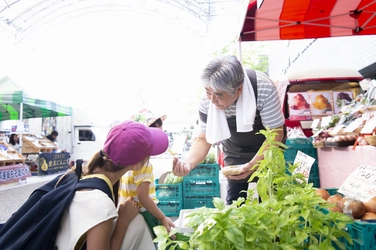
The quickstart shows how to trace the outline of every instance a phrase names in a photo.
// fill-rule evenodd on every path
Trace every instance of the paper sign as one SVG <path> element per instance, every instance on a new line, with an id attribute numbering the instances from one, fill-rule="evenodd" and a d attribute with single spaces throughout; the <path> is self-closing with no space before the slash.
<path id="1" fill-rule="evenodd" d="M 324 130 L 319 130 L 313 134 L 312 137 L 315 138 L 319 136 L 319 134 Z"/>
<path id="2" fill-rule="evenodd" d="M 308 180 L 311 168 L 315 160 L 314 158 L 300 151 L 298 151 L 294 161 L 294 165 L 298 163 L 298 167 L 294 170 L 294 173 L 302 173 L 305 177 L 305 178 L 308 183 Z"/>
<path id="3" fill-rule="evenodd" d="M 359 127 L 361 123 L 361 119 L 357 118 L 359 119 L 357 119 L 353 121 L 345 128 L 343 132 L 347 133 L 351 133 L 352 132 L 357 128 Z"/>
<path id="4" fill-rule="evenodd" d="M 376 166 L 368 166 L 362 165 L 352 172 L 339 189 L 338 192 L 350 198 L 356 199 L 365 202 L 369 201 L 372 198 L 376 196 Z"/>
<path id="5" fill-rule="evenodd" d="M 334 129 L 330 131 L 330 135 L 334 136 L 332 135 L 337 135 L 339 132 L 344 126 L 343 124 L 339 124 L 337 125 L 333 128 Z"/>
<path id="6" fill-rule="evenodd" d="M 321 127 L 325 127 L 329 126 L 330 122 L 331 122 L 331 118 L 333 117 L 329 116 L 324 116 L 326 117 L 322 117 L 321 122 Z"/>
<path id="7" fill-rule="evenodd" d="M 376 117 L 371 118 L 373 119 L 368 120 L 362 129 L 360 133 L 365 134 L 371 134 L 376 126 Z"/>
<path id="8" fill-rule="evenodd" d="M 311 126 L 312 129 L 316 129 L 318 126 L 320 122 L 320 119 L 314 119 Z"/>

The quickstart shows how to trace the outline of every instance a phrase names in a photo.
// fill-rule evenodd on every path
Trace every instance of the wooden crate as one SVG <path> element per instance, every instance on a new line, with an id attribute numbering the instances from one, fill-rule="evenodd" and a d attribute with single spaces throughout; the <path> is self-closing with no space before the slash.
<path id="1" fill-rule="evenodd" d="M 26 158 L 21 154 L 12 148 L 9 147 L 8 150 L 4 151 L 0 151 L 0 166 L 4 166 L 15 165 L 20 163 L 24 164 L 26 160 Z"/>
<path id="2" fill-rule="evenodd" d="M 22 153 L 25 154 L 35 153 L 44 152 L 51 152 L 57 148 L 55 144 L 46 138 L 39 138 L 32 134 L 23 134 L 22 137 L 22 143 L 23 141 L 22 149 Z"/>

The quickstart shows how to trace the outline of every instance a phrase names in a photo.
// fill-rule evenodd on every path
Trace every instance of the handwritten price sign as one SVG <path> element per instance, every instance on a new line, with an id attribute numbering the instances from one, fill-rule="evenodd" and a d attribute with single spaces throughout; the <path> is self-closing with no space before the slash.
<path id="1" fill-rule="evenodd" d="M 295 170 L 294 172 L 302 173 L 305 177 L 305 178 L 308 183 L 308 180 L 311 168 L 315 160 L 314 158 L 300 151 L 298 151 L 294 161 L 294 165 L 297 164 L 298 164 L 298 166 Z"/>
<path id="2" fill-rule="evenodd" d="M 345 196 L 359 200 L 363 202 L 367 202 L 376 195 L 376 166 L 368 166 L 362 165 L 352 172 L 342 185 L 338 191 L 340 193 L 344 194 Z"/>

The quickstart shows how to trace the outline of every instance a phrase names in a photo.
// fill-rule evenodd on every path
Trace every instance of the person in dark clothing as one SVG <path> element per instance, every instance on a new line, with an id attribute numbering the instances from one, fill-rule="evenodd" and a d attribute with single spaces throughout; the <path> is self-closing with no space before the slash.
<path id="1" fill-rule="evenodd" d="M 58 132 L 54 130 L 55 131 L 52 131 L 50 135 L 47 136 L 47 140 L 48 139 L 53 142 L 56 142 L 56 139 L 58 135 Z"/>
<path id="2" fill-rule="evenodd" d="M 284 137 L 283 129 L 285 122 L 278 93 L 273 82 L 266 74 L 256 70 L 245 69 L 235 56 L 230 55 L 216 58 L 211 61 L 204 70 L 201 79 L 205 91 L 199 103 L 199 127 L 200 131 L 196 139 L 193 143 L 184 161 L 174 158 L 173 165 L 173 173 L 177 176 L 185 176 L 205 158 L 213 144 L 221 143 L 224 151 L 224 166 L 241 165 L 241 174 L 227 176 L 227 192 L 226 201 L 228 205 L 240 197 L 246 197 L 247 193 L 242 191 L 248 190 L 248 181 L 251 175 L 256 170 L 251 168 L 264 158 L 259 152 L 266 139 L 257 132 L 266 128 L 275 129 L 278 134 L 275 140 L 282 141 Z"/>

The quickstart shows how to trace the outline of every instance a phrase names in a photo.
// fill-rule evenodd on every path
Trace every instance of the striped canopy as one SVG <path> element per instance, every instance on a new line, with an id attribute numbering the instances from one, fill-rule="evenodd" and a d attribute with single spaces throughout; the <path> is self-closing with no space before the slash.
<path id="1" fill-rule="evenodd" d="M 72 108 L 59 105 L 55 103 L 50 101 L 33 98 L 28 95 L 8 77 L 3 77 L 5 78 L 0 79 L 0 121 L 9 120 L 15 120 L 31 118 L 44 117 L 69 116 L 72 115 Z M 22 118 L 20 115 L 22 112 Z"/>
<path id="2" fill-rule="evenodd" d="M 347 36 L 376 34 L 376 0 L 250 0 L 246 10 L 244 21 L 241 26 L 239 41 L 287 40 Z"/>

